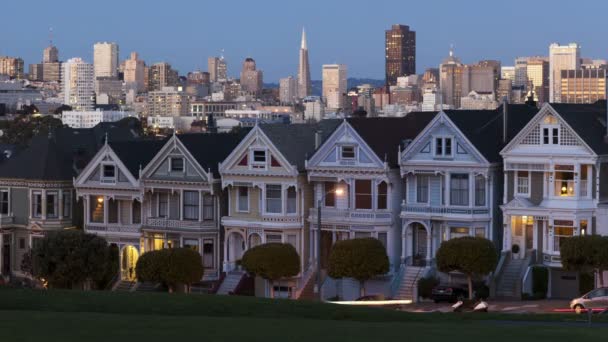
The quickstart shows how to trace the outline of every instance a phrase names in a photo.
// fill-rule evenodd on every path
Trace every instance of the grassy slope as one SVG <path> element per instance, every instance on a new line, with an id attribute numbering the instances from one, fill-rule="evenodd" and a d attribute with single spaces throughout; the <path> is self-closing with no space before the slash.
<path id="1" fill-rule="evenodd" d="M 541 340 L 566 341 L 599 339 L 605 337 L 608 332 L 606 328 L 589 329 L 583 326 L 561 326 L 560 320 L 574 320 L 571 315 L 499 315 L 412 314 L 380 309 L 358 308 L 283 300 L 266 300 L 253 298 L 213 296 L 93 292 L 0 290 L 0 336 L 9 336 L 11 341 L 124 341 L 170 341 L 176 338 L 195 338 L 214 341 L 242 338 L 246 341 L 286 339 L 290 341 L 338 341 L 342 340 L 361 341 L 393 338 L 410 340 L 423 337 L 425 341 L 475 341 L 492 335 L 492 342 Z M 553 323 L 528 323 L 521 325 L 483 321 L 487 319 L 506 319 L 552 319 Z"/>

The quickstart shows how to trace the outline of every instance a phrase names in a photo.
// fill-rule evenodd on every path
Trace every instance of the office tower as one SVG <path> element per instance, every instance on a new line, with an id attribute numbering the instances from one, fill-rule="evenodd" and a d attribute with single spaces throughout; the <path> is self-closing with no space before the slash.
<path id="1" fill-rule="evenodd" d="M 295 103 L 297 96 L 297 83 L 295 79 L 291 76 L 280 79 L 279 84 L 279 99 L 282 104 L 290 104 Z"/>
<path id="2" fill-rule="evenodd" d="M 223 55 L 218 59 L 217 68 L 217 82 L 225 82 L 228 80 L 227 63 Z"/>
<path id="3" fill-rule="evenodd" d="M 119 49 L 117 44 L 113 42 L 99 42 L 94 45 L 94 67 L 95 77 L 118 77 L 119 59 Z"/>
<path id="4" fill-rule="evenodd" d="M 83 111 L 92 110 L 94 107 L 94 68 L 92 64 L 86 63 L 80 58 L 73 58 L 62 64 L 63 68 L 62 75 L 62 89 L 64 100 L 64 104 L 71 106 L 74 111 Z"/>
<path id="5" fill-rule="evenodd" d="M 123 87 L 123 82 L 117 78 L 113 77 L 97 77 L 95 80 L 95 84 L 96 104 L 123 104 L 125 91 Z"/>
<path id="6" fill-rule="evenodd" d="M 42 62 L 37 64 L 29 64 L 28 79 L 31 81 L 42 81 L 43 79 L 43 66 Z"/>
<path id="7" fill-rule="evenodd" d="M 308 52 L 306 36 L 306 33 L 303 27 L 302 34 L 301 46 L 299 54 L 299 63 L 297 79 L 297 90 L 299 98 L 304 98 L 311 95 L 311 83 Z"/>
<path id="8" fill-rule="evenodd" d="M 331 64 L 322 66 L 322 96 L 327 108 L 331 110 L 343 109 L 347 90 L 347 67 L 343 64 Z"/>
<path id="9" fill-rule="evenodd" d="M 24 60 L 18 57 L 0 56 L 0 75 L 8 75 L 10 78 L 23 79 L 24 73 Z"/>
<path id="10" fill-rule="evenodd" d="M 590 68 L 588 69 L 566 70 L 562 70 L 560 74 L 560 80 L 561 84 L 560 91 L 560 98 L 562 103 L 593 103 L 599 100 L 606 100 L 606 69 L 600 68 Z"/>
<path id="11" fill-rule="evenodd" d="M 148 89 L 151 91 L 160 90 L 164 87 L 170 87 L 179 85 L 179 80 L 177 71 L 172 69 L 170 64 L 165 62 L 161 62 L 153 65 L 149 68 L 148 85 Z"/>
<path id="12" fill-rule="evenodd" d="M 159 90 L 149 91 L 146 103 L 147 116 L 187 116 L 189 111 L 189 100 L 187 94 L 182 91 L 180 87 L 163 87 Z"/>
<path id="13" fill-rule="evenodd" d="M 137 52 L 132 52 L 129 59 L 124 62 L 124 80 L 126 89 L 135 89 L 136 92 L 141 92 L 145 91 L 145 74 L 146 70 L 144 61 L 139 59 Z"/>
<path id="14" fill-rule="evenodd" d="M 499 77 L 503 80 L 507 80 L 511 81 L 511 84 L 513 84 L 515 80 L 515 66 L 502 66 L 501 69 L 501 77 Z"/>
<path id="15" fill-rule="evenodd" d="M 240 82 L 243 90 L 249 93 L 257 95 L 262 91 L 263 78 L 263 74 L 261 70 L 257 70 L 255 60 L 249 57 L 244 61 L 240 77 Z"/>
<path id="16" fill-rule="evenodd" d="M 500 71 L 501 67 L 499 61 L 489 60 L 484 60 L 474 64 L 463 66 L 462 77 L 462 96 L 469 94 L 469 92 L 474 91 L 481 94 L 491 93 L 495 93 L 498 86 L 498 82 L 500 78 Z"/>
<path id="17" fill-rule="evenodd" d="M 463 95 L 462 86 L 462 78 L 463 66 L 459 59 L 453 55 L 453 50 L 451 48 L 448 56 L 440 65 L 440 86 L 441 102 L 453 108 L 460 108 L 460 99 Z"/>
<path id="18" fill-rule="evenodd" d="M 210 81 L 213 82 L 217 82 L 218 80 L 218 70 L 219 58 L 217 57 L 209 57 L 208 60 L 208 72 L 210 77 Z"/>
<path id="19" fill-rule="evenodd" d="M 515 67 L 514 78 L 513 87 L 526 87 L 528 82 L 527 77 L 527 63 L 530 57 L 519 57 L 515 59 Z"/>
<path id="20" fill-rule="evenodd" d="M 392 25 L 391 29 L 385 31 L 385 78 L 387 87 L 396 84 L 397 77 L 410 75 L 416 73 L 416 62 L 415 58 L 416 52 L 416 35 L 415 31 L 411 31 L 407 25 Z"/>
<path id="21" fill-rule="evenodd" d="M 526 74 L 527 84 L 525 88 L 526 89 L 534 94 L 534 100 L 540 104 L 544 103 L 549 101 L 549 62 L 544 58 L 541 57 L 537 58 L 530 58 L 527 63 Z"/>
<path id="22" fill-rule="evenodd" d="M 190 84 L 203 84 L 208 85 L 210 82 L 210 74 L 207 72 L 199 71 L 201 70 L 198 70 L 190 72 L 187 75 L 187 83 Z"/>
<path id="23" fill-rule="evenodd" d="M 574 42 L 564 46 L 554 43 L 549 46 L 549 102 L 561 102 L 561 96 L 560 91 L 561 87 L 561 83 L 560 79 L 561 75 L 561 70 L 575 70 L 580 68 L 580 46 Z"/>
<path id="24" fill-rule="evenodd" d="M 59 61 L 58 58 L 58 50 L 54 45 L 53 47 L 52 42 L 48 47 L 44 49 L 43 54 L 43 63 L 54 63 Z"/>

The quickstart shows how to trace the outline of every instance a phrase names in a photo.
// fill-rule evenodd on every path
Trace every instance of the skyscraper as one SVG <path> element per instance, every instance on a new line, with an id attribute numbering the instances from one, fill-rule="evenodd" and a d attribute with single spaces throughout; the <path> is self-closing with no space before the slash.
<path id="1" fill-rule="evenodd" d="M 534 100 L 540 104 L 547 102 L 549 99 L 549 63 L 545 57 L 539 57 L 537 58 L 530 58 L 527 63 L 526 72 L 527 85 L 526 88 L 534 93 Z"/>
<path id="2" fill-rule="evenodd" d="M 395 85 L 398 77 L 411 75 L 416 73 L 416 62 L 415 58 L 416 52 L 416 35 L 415 31 L 411 31 L 407 25 L 393 25 L 390 30 L 385 30 L 385 74 L 387 86 Z"/>
<path id="3" fill-rule="evenodd" d="M 74 111 L 84 111 L 93 110 L 94 106 L 94 68 L 92 64 L 86 63 L 80 58 L 73 58 L 62 64 L 63 68 L 62 77 L 62 89 L 64 100 L 64 104 L 71 106 Z"/>
<path id="4" fill-rule="evenodd" d="M 119 59 L 119 49 L 117 44 L 113 42 L 99 42 L 94 45 L 94 71 L 95 77 L 118 77 Z"/>
<path id="5" fill-rule="evenodd" d="M 607 74 L 606 69 L 600 68 L 592 68 L 588 69 L 568 70 L 562 70 L 560 77 L 561 85 L 560 90 L 561 102 L 566 103 L 593 103 L 599 100 L 605 100 L 607 95 L 606 78 Z"/>
<path id="6" fill-rule="evenodd" d="M 460 99 L 463 95 L 462 86 L 462 79 L 463 65 L 457 57 L 454 57 L 452 48 L 450 49 L 448 57 L 440 65 L 440 77 L 441 103 L 446 104 L 452 108 L 460 108 Z"/>
<path id="7" fill-rule="evenodd" d="M 258 95 L 262 91 L 263 75 L 261 70 L 257 70 L 255 60 L 249 57 L 245 59 L 241 73 L 240 80 L 241 85 L 243 90 L 250 93 Z"/>
<path id="8" fill-rule="evenodd" d="M 0 56 L 0 74 L 8 75 L 9 77 L 18 79 L 22 79 L 24 74 L 24 62 L 22 58 L 16 57 Z"/>
<path id="9" fill-rule="evenodd" d="M 296 80 L 292 76 L 288 76 L 290 77 L 280 79 L 279 86 L 279 99 L 282 104 L 289 104 L 294 103 L 297 95 L 296 89 L 297 90 Z"/>
<path id="10" fill-rule="evenodd" d="M 132 52 L 129 59 L 125 60 L 124 75 L 124 80 L 127 89 L 135 89 L 136 92 L 141 92 L 145 90 L 145 65 L 144 61 L 139 59 L 137 52 Z"/>
<path id="11" fill-rule="evenodd" d="M 153 65 L 147 70 L 149 70 L 148 83 L 149 91 L 153 91 L 160 90 L 164 87 L 168 87 L 177 86 L 179 83 L 178 71 L 173 70 L 170 64 L 165 62 L 161 62 Z"/>
<path id="12" fill-rule="evenodd" d="M 308 52 L 306 36 L 306 33 L 303 27 L 302 33 L 301 48 L 300 47 L 299 60 L 297 90 L 299 98 L 303 98 L 311 95 L 311 83 Z"/>
<path id="13" fill-rule="evenodd" d="M 48 47 L 44 49 L 43 54 L 43 63 L 54 63 L 58 62 L 58 49 L 51 43 Z"/>
<path id="14" fill-rule="evenodd" d="M 347 67 L 343 64 L 330 64 L 328 65 L 323 65 L 322 70 L 322 95 L 325 101 L 327 108 L 332 110 L 343 109 L 344 107 L 344 101 L 347 90 Z"/>
<path id="15" fill-rule="evenodd" d="M 580 46 L 574 42 L 563 46 L 556 43 L 552 43 L 549 48 L 549 102 L 561 102 L 561 70 L 571 70 L 580 68 Z"/>

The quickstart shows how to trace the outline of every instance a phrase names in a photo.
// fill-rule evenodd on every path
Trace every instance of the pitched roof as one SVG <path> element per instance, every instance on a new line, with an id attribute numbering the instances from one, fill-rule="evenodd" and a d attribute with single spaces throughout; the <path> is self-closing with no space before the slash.
<path id="1" fill-rule="evenodd" d="M 474 146 L 490 163 L 501 162 L 500 152 L 538 112 L 538 107 L 523 104 L 507 104 L 507 139 L 503 143 L 503 105 L 495 110 L 445 110 L 444 112 Z"/>
<path id="2" fill-rule="evenodd" d="M 280 152 L 292 165 L 296 165 L 299 171 L 305 170 L 305 160 L 313 155 L 316 150 L 315 141 L 316 132 L 320 132 L 322 141 L 326 140 L 340 124 L 341 120 L 330 119 L 315 123 L 293 124 L 264 124 L 258 125 L 262 130 Z"/>
<path id="3" fill-rule="evenodd" d="M 155 140 L 139 140 L 127 142 L 117 142 L 109 143 L 111 148 L 133 176 L 137 179 L 139 178 L 139 168 L 143 169 L 149 163 L 165 144 L 168 139 Z"/>
<path id="4" fill-rule="evenodd" d="M 215 177 L 219 177 L 218 164 L 228 156 L 246 135 L 250 129 L 242 129 L 235 133 L 188 133 L 177 135 L 179 139 L 197 161 L 204 170 L 210 169 Z"/>
<path id="5" fill-rule="evenodd" d="M 348 122 L 365 141 L 381 160 L 386 160 L 391 167 L 397 167 L 399 162 L 398 157 L 398 146 L 405 140 L 414 139 L 429 123 L 436 116 L 437 112 L 410 112 L 404 117 L 388 117 L 366 118 L 351 118 L 347 119 Z"/>
<path id="6" fill-rule="evenodd" d="M 105 134 L 108 133 L 108 141 L 123 141 L 135 138 L 128 129 L 118 127 L 111 125 L 104 125 L 90 129 L 83 129 L 61 128 L 57 129 L 51 134 L 41 134 L 34 137 L 27 148 L 0 165 L 0 178 L 57 181 L 69 181 L 81 171 L 105 141 Z"/>
<path id="7" fill-rule="evenodd" d="M 595 153 L 599 155 L 604 155 L 608 154 L 608 145 L 604 138 L 607 134 L 607 128 L 606 124 L 607 116 L 606 100 L 598 101 L 592 104 L 573 104 L 551 103 L 550 105 L 576 132 Z"/>

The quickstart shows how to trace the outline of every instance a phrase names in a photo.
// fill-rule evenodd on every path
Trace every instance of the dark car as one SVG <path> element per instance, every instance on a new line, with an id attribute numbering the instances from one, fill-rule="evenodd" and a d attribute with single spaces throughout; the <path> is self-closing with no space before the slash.
<path id="1" fill-rule="evenodd" d="M 456 285 L 439 285 L 432 289 L 431 299 L 436 303 L 443 301 L 447 301 L 448 302 L 453 303 L 459 300 L 461 300 L 467 297 L 467 291 L 464 287 Z"/>

